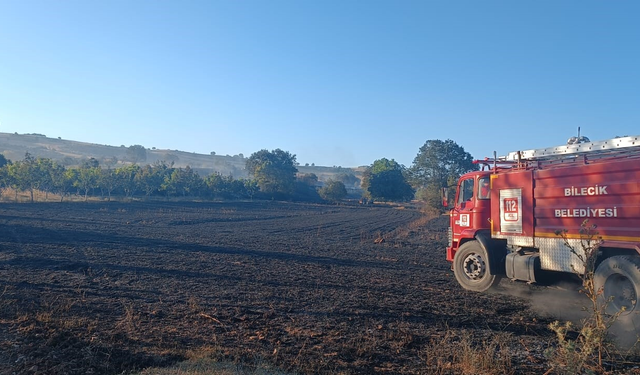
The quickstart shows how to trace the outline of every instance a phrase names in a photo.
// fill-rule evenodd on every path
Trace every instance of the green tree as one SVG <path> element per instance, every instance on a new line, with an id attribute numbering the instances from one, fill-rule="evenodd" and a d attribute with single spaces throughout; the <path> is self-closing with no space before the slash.
<path id="1" fill-rule="evenodd" d="M 132 198 L 137 191 L 138 187 L 136 177 L 140 169 L 140 167 L 136 165 L 129 165 L 116 169 L 116 173 L 118 177 L 119 183 L 125 193 L 125 197 Z"/>
<path id="2" fill-rule="evenodd" d="M 214 173 L 209 175 L 204 179 L 204 183 L 207 189 L 208 193 L 215 197 L 224 197 L 227 191 L 226 181 L 224 177 L 219 173 Z"/>
<path id="3" fill-rule="evenodd" d="M 90 190 L 99 187 L 99 179 L 101 174 L 101 170 L 99 166 L 92 166 L 96 164 L 90 161 L 84 164 L 78 171 L 77 178 L 73 185 L 78 188 L 84 192 L 84 201 L 86 202 L 88 198 L 88 194 Z"/>
<path id="4" fill-rule="evenodd" d="M 10 162 L 3 154 L 2 154 L 0 154 L 0 168 L 2 168 L 11 163 Z"/>
<path id="5" fill-rule="evenodd" d="M 234 179 L 231 175 L 227 176 L 223 176 L 217 172 L 208 176 L 203 180 L 208 194 L 215 198 L 232 199 L 236 199 L 244 197 L 248 197 L 252 198 L 255 193 L 258 189 L 258 187 L 254 180 L 250 180 Z"/>
<path id="6" fill-rule="evenodd" d="M 185 168 L 180 168 L 174 169 L 170 176 L 166 178 L 162 188 L 170 195 L 180 195 L 184 196 L 191 195 L 197 195 L 202 187 L 202 180 L 199 175 L 188 166 Z"/>
<path id="7" fill-rule="evenodd" d="M 11 185 L 15 190 L 17 202 L 18 191 L 28 191 L 30 194 L 30 199 L 33 204 L 34 200 L 34 190 L 36 190 L 41 180 L 37 170 L 36 159 L 27 152 L 25 156 L 24 160 L 13 163 L 8 166 L 8 174 L 11 181 Z"/>
<path id="8" fill-rule="evenodd" d="M 270 151 L 264 149 L 252 154 L 246 161 L 246 168 L 250 174 L 254 177 L 261 191 L 274 197 L 279 196 L 289 196 L 294 192 L 297 171 L 296 164 L 296 156 L 285 151 L 278 149 Z"/>
<path id="9" fill-rule="evenodd" d="M 402 201 L 411 199 L 414 193 L 405 176 L 405 168 L 392 159 L 382 158 L 374 162 L 363 174 L 361 185 L 366 197 L 376 199 L 391 201 Z"/>
<path id="10" fill-rule="evenodd" d="M 64 173 L 64 167 L 58 164 L 51 159 L 47 158 L 40 158 L 40 157 L 36 159 L 35 170 L 37 171 L 35 172 L 39 177 L 40 180 L 38 184 L 39 189 L 45 192 L 45 200 L 48 200 L 49 193 L 53 193 L 55 191 L 55 187 L 56 179 L 60 173 Z"/>
<path id="11" fill-rule="evenodd" d="M 257 183 L 257 181 L 250 179 L 244 179 L 246 180 L 242 180 L 244 186 L 244 190 L 247 196 L 252 200 L 253 200 L 254 195 L 259 191 L 259 187 Z"/>
<path id="12" fill-rule="evenodd" d="M 118 177 L 116 170 L 109 168 L 105 169 L 100 169 L 100 175 L 98 181 L 98 185 L 102 192 L 102 196 L 107 195 L 107 200 L 111 201 L 112 192 L 117 188 L 119 184 Z"/>
<path id="13" fill-rule="evenodd" d="M 10 178 L 8 173 L 8 169 L 11 162 L 7 159 L 3 156 L 5 155 L 0 154 L 0 196 L 5 192 L 5 188 L 9 187 L 11 185 Z"/>
<path id="14" fill-rule="evenodd" d="M 228 185 L 227 183 L 229 193 L 231 198 L 239 198 L 248 196 L 247 189 L 244 180 L 235 179 L 231 176 L 228 176 Z"/>
<path id="15" fill-rule="evenodd" d="M 157 162 L 152 165 L 147 165 L 138 170 L 135 178 L 137 186 L 139 186 L 144 192 L 147 197 L 159 192 L 166 178 L 171 176 L 174 170 L 175 169 L 171 167 L 164 162 Z"/>
<path id="16" fill-rule="evenodd" d="M 321 199 L 318 193 L 318 178 L 316 174 L 312 173 L 308 173 L 304 174 L 301 174 L 297 176 L 295 184 L 295 190 L 292 198 L 296 200 L 305 201 L 320 201 Z"/>
<path id="17" fill-rule="evenodd" d="M 342 199 L 347 196 L 347 191 L 345 186 L 343 182 L 339 181 L 335 181 L 331 179 L 326 181 L 324 186 L 318 190 L 320 197 L 325 200 L 336 202 Z"/>
<path id="18" fill-rule="evenodd" d="M 63 167 L 60 169 L 56 169 L 52 175 L 54 180 L 54 191 L 61 196 L 60 202 L 62 202 L 65 196 L 70 194 L 73 190 L 78 173 L 78 169 L 72 168 L 67 169 Z"/>
<path id="19" fill-rule="evenodd" d="M 410 181 L 413 187 L 421 191 L 420 196 L 424 197 L 428 197 L 427 203 L 434 208 L 441 208 L 440 195 L 441 188 L 446 188 L 451 189 L 450 196 L 453 196 L 456 182 L 461 175 L 470 171 L 478 170 L 478 166 L 474 164 L 472 156 L 452 140 L 440 141 L 442 140 L 428 140 L 420 149 L 409 171 Z"/>

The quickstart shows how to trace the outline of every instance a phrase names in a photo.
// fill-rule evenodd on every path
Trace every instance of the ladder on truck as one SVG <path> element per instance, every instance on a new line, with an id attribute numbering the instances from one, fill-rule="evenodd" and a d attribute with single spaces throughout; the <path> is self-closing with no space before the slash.
<path id="1" fill-rule="evenodd" d="M 633 154 L 640 155 L 640 135 L 636 136 L 629 136 L 616 138 L 608 140 L 591 142 L 590 141 L 545 148 L 511 152 L 505 156 L 501 156 L 494 160 L 497 162 L 514 163 L 525 163 L 529 161 L 548 161 L 574 159 L 580 156 L 595 156 L 596 158 L 603 157 L 632 155 Z"/>

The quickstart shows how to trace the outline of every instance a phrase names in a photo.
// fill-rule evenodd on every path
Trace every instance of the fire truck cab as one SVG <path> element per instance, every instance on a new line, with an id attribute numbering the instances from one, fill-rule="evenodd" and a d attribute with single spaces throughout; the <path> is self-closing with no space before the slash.
<path id="1" fill-rule="evenodd" d="M 506 242 L 497 242 L 491 238 L 491 172 L 487 171 L 467 173 L 460 178 L 456 191 L 455 203 L 453 208 L 450 212 L 449 247 L 447 247 L 447 260 L 453 262 L 457 253 L 458 261 L 453 264 L 454 273 L 459 283 L 466 289 L 477 291 L 485 291 L 495 285 L 504 274 L 504 257 L 506 253 Z"/>
<path id="2" fill-rule="evenodd" d="M 450 211 L 449 244 L 446 250 L 446 259 L 450 261 L 457 281 L 465 289 L 482 292 L 495 287 L 502 277 L 536 283 L 541 271 L 549 271 L 580 274 L 585 273 L 585 265 L 581 258 L 586 246 L 597 246 L 598 253 L 595 272 L 595 282 L 611 312 L 621 312 L 620 317 L 640 327 L 640 306 L 637 301 L 640 294 L 640 135 L 596 142 L 584 141 L 550 148 L 513 152 L 505 156 L 477 161 L 484 170 L 467 173 L 459 179 L 453 208 Z M 589 238 L 584 230 L 585 220 L 596 227 Z"/>

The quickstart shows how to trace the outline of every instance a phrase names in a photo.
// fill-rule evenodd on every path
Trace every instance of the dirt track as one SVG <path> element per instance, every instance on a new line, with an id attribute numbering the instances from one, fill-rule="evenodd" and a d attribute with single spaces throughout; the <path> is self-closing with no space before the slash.
<path id="1" fill-rule="evenodd" d="M 477 295 L 460 290 L 444 258 L 446 217 L 418 227 L 409 224 L 421 218 L 415 210 L 384 207 L 353 207 L 270 202 L 232 203 L 194 203 L 2 204 L 0 217 L 0 373 L 115 374 L 151 366 L 164 366 L 185 358 L 190 352 L 202 352 L 235 361 L 251 361 L 259 358 L 283 369 L 305 373 L 375 373 L 422 374 L 447 366 L 446 344 L 453 348 L 464 332 L 479 345 L 497 334 L 503 335 L 511 346 L 513 366 L 521 373 L 535 373 L 544 368 L 543 347 L 552 336 L 546 326 L 551 321 L 532 314 L 524 300 L 504 295 Z"/>

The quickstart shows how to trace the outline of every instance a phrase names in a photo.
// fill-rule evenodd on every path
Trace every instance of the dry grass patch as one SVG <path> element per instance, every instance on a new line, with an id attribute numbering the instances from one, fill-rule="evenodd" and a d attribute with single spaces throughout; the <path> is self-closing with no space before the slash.
<path id="1" fill-rule="evenodd" d="M 511 350 L 512 343 L 510 334 L 504 333 L 498 333 L 487 339 L 479 339 L 470 332 L 464 331 L 458 335 L 451 331 L 447 331 L 443 337 L 432 339 L 424 355 L 424 359 L 426 363 L 426 373 L 439 375 L 454 374 L 477 375 L 475 374 L 494 375 L 514 374 L 516 370 L 512 362 L 513 354 Z"/>

